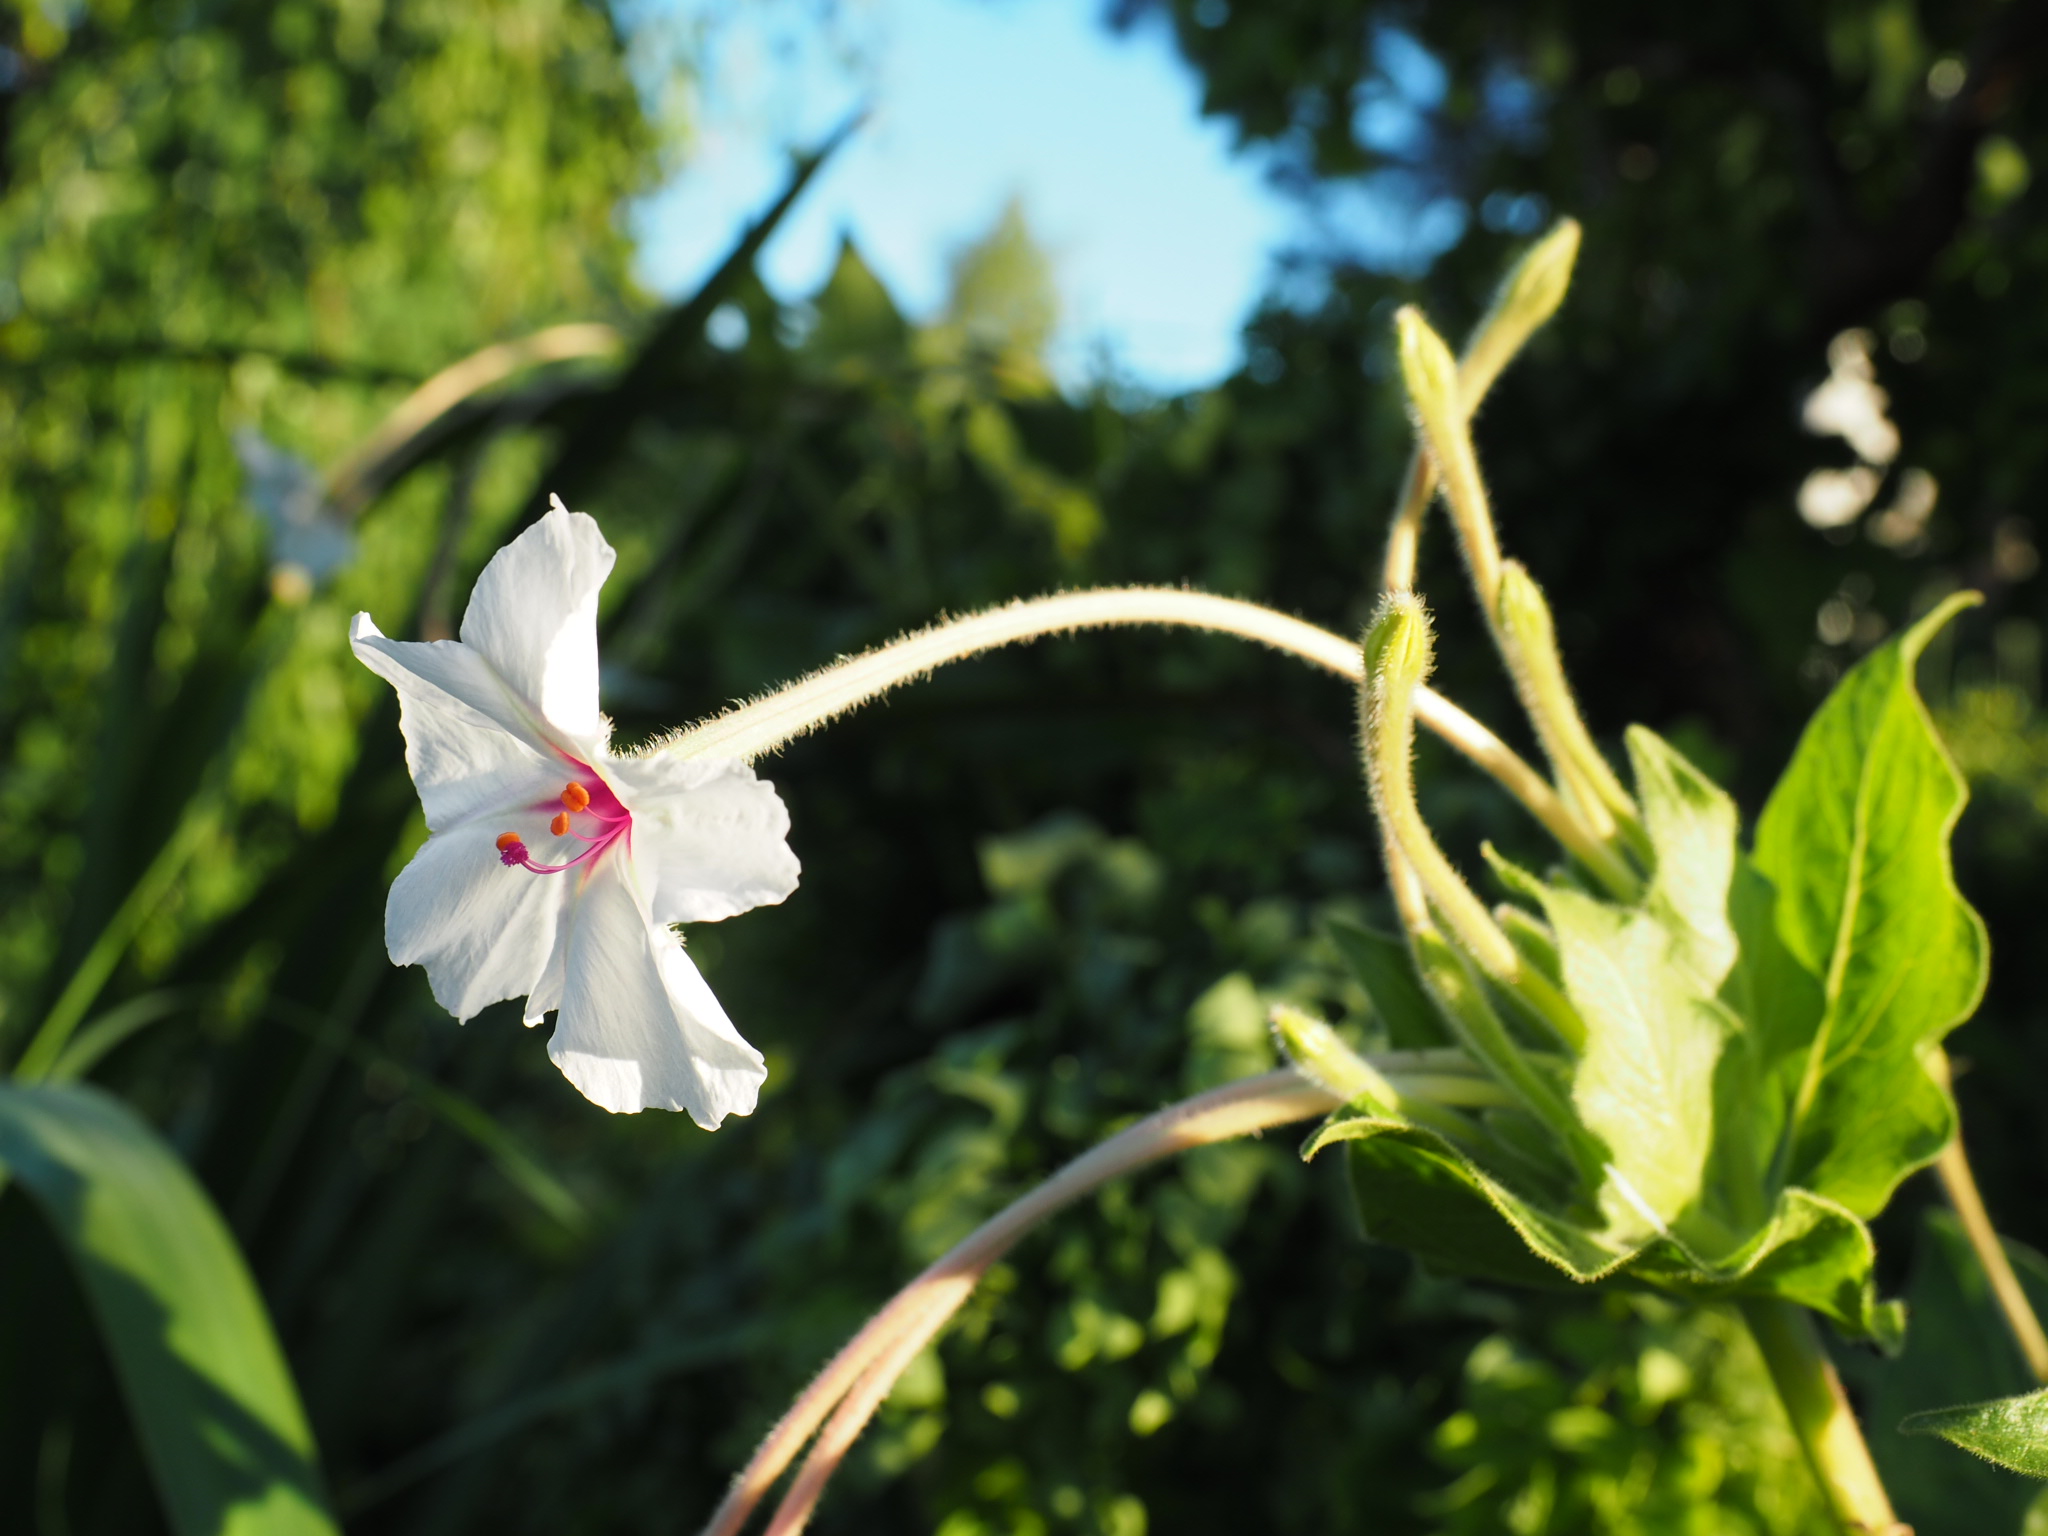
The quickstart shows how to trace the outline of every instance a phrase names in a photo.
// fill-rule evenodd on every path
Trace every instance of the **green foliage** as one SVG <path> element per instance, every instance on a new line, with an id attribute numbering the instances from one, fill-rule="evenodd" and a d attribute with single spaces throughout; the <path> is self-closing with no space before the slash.
<path id="1" fill-rule="evenodd" d="M 591 1116 L 504 1013 L 456 1031 L 381 951 L 383 885 L 418 837 L 391 723 L 339 638 L 359 604 L 408 635 L 449 620 L 478 564 L 546 490 L 596 513 L 623 555 L 605 609 L 606 704 L 629 736 L 665 728 L 941 612 L 1084 580 L 1191 581 L 1354 629 L 1410 435 L 1384 342 L 1394 302 L 1469 315 L 1532 207 L 1582 215 L 1588 250 L 1575 294 L 1480 421 L 1501 516 L 1547 589 L 1591 719 L 1646 719 L 1755 806 L 1821 690 L 1928 586 L 1985 585 L 2003 634 L 2041 609 L 2025 517 L 2041 501 L 2039 191 L 1987 137 L 2040 165 L 2042 103 L 2012 7 L 1701 7 L 1648 19 L 1598 6 L 1201 8 L 1173 8 L 1213 106 L 1349 175 L 1354 105 L 1384 86 L 1375 28 L 1411 24 L 1450 76 L 1422 123 L 1423 185 L 1481 212 L 1427 278 L 1307 261 L 1252 331 L 1243 373 L 1185 401 L 1045 394 L 1041 359 L 994 359 L 902 316 L 849 247 L 806 328 L 738 268 L 713 296 L 747 312 L 749 340 L 727 354 L 631 288 L 618 207 L 662 168 L 612 14 L 582 4 L 5 8 L 0 293 L 0 1020 L 10 1061 L 96 955 L 106 962 L 65 1057 L 165 1130 L 231 1220 L 296 1371 L 351 1529 L 390 1533 L 637 1528 L 708 1508 L 760 1430 L 865 1314 L 950 1235 L 1168 1093 L 1266 1060 L 1253 1008 L 1296 1000 L 1366 1046 L 1401 1028 L 1394 993 L 1338 956 L 1344 925 L 1388 925 L 1338 694 L 1271 661 L 1190 637 L 1104 636 L 981 661 L 778 758 L 807 880 L 789 906 L 691 934 L 693 952 L 773 1069 L 761 1114 L 720 1134 Z M 1478 1415 L 1503 1500 L 1543 1483 L 1550 1533 L 1591 1529 L 1638 1464 L 1661 1491 L 1696 1486 L 1705 1530 L 1769 1524 L 1805 1484 L 1755 1372 L 1694 1365 L 1693 1394 L 1645 1416 L 1646 1339 L 1693 1363 L 1686 1322 L 1577 1323 L 1589 1298 L 1434 1279 L 1356 1235 L 1331 1168 L 1299 1168 L 1272 1137 L 1105 1194 L 1020 1251 L 906 1390 L 819 1529 L 1420 1531 L 1484 1518 L 1486 1499 L 1439 1510 L 1429 1428 L 1467 1405 L 1460 1363 L 1497 1334 L 1612 1421 L 1564 1452 L 1502 1392 Z M 33 1209 L 0 1202 L 0 1525 L 126 1534 L 154 1519 L 129 1422 Z M 631 361 L 515 379 L 440 425 L 353 527 L 357 562 L 296 606 L 243 494 L 228 429 L 244 424 L 331 468 L 414 382 L 485 343 L 570 318 L 620 324 Z M 1996 1209 L 2040 1239 L 2038 883 L 2014 854 L 2043 824 L 2016 793 L 1958 829 L 1965 884 L 2004 941 L 2000 989 L 1956 1045 L 1979 1065 L 1958 1079 Z M 1830 334 L 1868 325 L 1908 458 L 1941 484 L 1922 544 L 1821 536 L 1791 509 L 1800 477 L 1837 451 L 1795 430 Z M 1771 934 L 1769 884 L 1738 857 L 1726 911 L 1744 944 L 1725 1007 L 1795 1035 L 1821 983 Z M 1448 845 L 1541 857 L 1510 809 L 1423 743 L 1419 793 Z M 1772 1249 L 1838 1315 L 1861 1304 L 1840 1213 L 1800 1205 L 1814 1235 Z M 1507 717 L 1476 624 L 1444 604 L 1441 685 L 1485 719 Z M 1499 1115 L 1485 1134 L 1521 1189 L 1559 1176 L 1541 1127 Z M 1917 83 L 1950 56 L 1987 62 L 1952 112 Z M 1985 1505 L 1914 1507 L 1921 1536 L 1979 1536 Z M 1517 1276 L 1569 1284 L 1474 1202 Z M 1915 1243 L 1908 1188 L 1876 1226 L 1890 1260 Z M 1453 592 L 1454 557 L 1432 537 L 1422 589 Z M 1505 134 L 1500 106 L 1520 98 L 1542 131 Z M 1730 1470 L 1708 1488 L 1700 1437 L 1720 1442 Z M 1910 1407 L 2010 1390 L 1988 1381 Z"/>
<path id="2" fill-rule="evenodd" d="M 1578 1306 L 1547 1319 L 1541 1328 L 1492 1335 L 1476 1345 L 1462 1369 L 1457 1411 L 1438 1425 L 1431 1440 L 1436 1456 L 1460 1474 L 1426 1502 L 1441 1536 L 1569 1531 L 1601 1536 L 1678 1532 L 1707 1536 L 1813 1536 L 1836 1529 L 1812 1485 L 1751 1339 L 1734 1315 L 1718 1309 L 1687 1311 L 1653 1301 L 1610 1296 L 1599 1306 Z"/>
<path id="3" fill-rule="evenodd" d="M 1806 1037 L 1790 1100 L 1783 1163 L 1788 1179 L 1832 1196 L 1864 1217 L 1879 1209 L 1905 1174 L 1931 1160 L 1954 1133 L 1954 1111 L 1946 1088 L 1926 1068 L 1943 1035 L 1973 1011 L 1984 989 L 1989 953 L 1983 925 L 1955 888 L 1947 842 L 1965 798 L 1965 785 L 1939 741 L 1913 684 L 1913 667 L 1934 632 L 1975 596 L 1951 599 L 1857 667 L 1816 716 L 1758 824 L 1756 862 L 1779 894 L 1777 931 L 1794 957 L 1821 986 L 1821 1013 L 1798 1031 Z"/>
<path id="4" fill-rule="evenodd" d="M 1690 1296 L 1778 1295 L 1827 1314 L 1846 1332 L 1898 1347 L 1903 1313 L 1876 1301 L 1868 1216 L 1953 1133 L 1953 1106 L 1925 1059 L 1981 995 L 1987 958 L 1982 925 L 1954 888 L 1947 844 L 1964 792 L 1913 686 L 1913 663 L 1964 600 L 1951 600 L 1858 665 L 1817 714 L 1760 823 L 1753 869 L 1738 852 L 1736 808 L 1722 791 L 1648 730 L 1627 737 L 1651 860 L 1651 880 L 1639 900 L 1623 904 L 1508 868 L 1510 892 L 1541 904 L 1528 920 L 1557 956 L 1560 982 L 1586 1032 L 1569 1070 L 1570 1120 L 1549 1088 L 1522 1094 L 1536 1118 L 1502 1116 L 1466 1137 L 1413 1125 L 1376 1107 L 1339 1112 L 1308 1148 L 1350 1142 L 1357 1199 L 1369 1231 L 1453 1272 L 1534 1281 L 1543 1263 L 1582 1283 L 1621 1275 Z M 1451 970 L 1432 986 L 1447 1008 L 1485 1006 Z M 1386 971 L 1380 954 L 1352 943 L 1367 988 Z M 1441 968 L 1439 939 L 1415 937 L 1419 963 Z M 1787 1021 L 1787 999 L 1810 999 L 1823 1005 Z M 1804 985 L 1785 986 L 1786 959 L 1804 972 Z M 1523 1078 L 1539 1071 L 1533 1059 L 1511 1064 Z M 1523 1056 L 1503 1037 L 1495 1055 Z"/>
<path id="5" fill-rule="evenodd" d="M 57 1235 L 92 1306 L 154 1473 L 172 1529 L 184 1536 L 334 1536 L 309 1427 L 259 1294 L 221 1216 L 171 1148 L 117 1101 L 90 1087 L 0 1087 L 0 1177 L 10 1173 L 31 1195 Z"/>

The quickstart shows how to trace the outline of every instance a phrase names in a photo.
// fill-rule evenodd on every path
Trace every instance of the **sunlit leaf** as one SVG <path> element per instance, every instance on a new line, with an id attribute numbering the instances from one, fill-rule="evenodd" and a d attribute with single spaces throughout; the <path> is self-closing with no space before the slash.
<path id="1" fill-rule="evenodd" d="M 1948 838 L 1965 800 L 1965 786 L 1938 738 L 1912 681 L 1916 661 L 1933 635 L 1976 596 L 1954 596 L 1857 665 L 1817 711 L 1762 815 L 1756 838 L 1756 866 L 1778 889 L 1776 925 L 1790 954 L 1821 983 L 1823 1006 L 1798 1066 L 1790 1104 L 1785 1180 L 1826 1194 L 1866 1217 L 1881 1209 L 1901 1178 L 1932 1159 L 1954 1131 L 1954 1104 L 1926 1067 L 1927 1053 L 1974 1009 L 1985 984 L 1988 950 L 1984 927 L 1955 887 Z"/>
<path id="2" fill-rule="evenodd" d="M 263 1304 L 235 1243 L 210 1200 L 168 1146 L 119 1102 L 87 1086 L 0 1087 L 0 1161 L 35 1201 L 54 1229 L 88 1296 L 173 1530 L 183 1536 L 331 1536 L 337 1529 L 327 1510 L 310 1430 Z"/>

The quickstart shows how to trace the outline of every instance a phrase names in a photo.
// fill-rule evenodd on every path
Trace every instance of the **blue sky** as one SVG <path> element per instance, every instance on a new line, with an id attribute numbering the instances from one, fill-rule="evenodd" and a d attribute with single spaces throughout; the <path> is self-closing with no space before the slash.
<path id="1" fill-rule="evenodd" d="M 675 183 L 636 212 L 643 276 L 660 293 L 681 293 L 704 275 L 786 175 L 785 146 L 814 142 L 865 99 L 874 115 L 823 174 L 763 256 L 764 277 L 781 298 L 806 296 L 824 279 L 845 230 L 910 314 L 928 316 L 944 301 L 949 258 L 992 224 L 1013 194 L 1053 257 L 1064 317 L 1053 361 L 1060 378 L 1075 383 L 1098 371 L 1105 347 L 1120 374 L 1161 391 L 1198 386 L 1224 376 L 1239 358 L 1238 330 L 1264 288 L 1269 259 L 1297 224 L 1293 205 L 1267 185 L 1256 159 L 1232 155 L 1228 125 L 1200 120 L 1198 87 L 1158 25 L 1117 36 L 1099 24 L 1099 0 L 846 0 L 829 32 L 804 0 L 759 0 L 729 16 L 699 0 L 684 0 L 679 15 L 700 28 L 703 70 L 691 157 Z"/>
<path id="2" fill-rule="evenodd" d="M 1102 25 L 1099 0 L 641 0 L 643 58 L 658 60 L 664 36 L 697 66 L 686 110 L 693 127 L 689 155 L 675 182 L 634 210 L 643 279 L 664 295 L 684 293 L 706 274 L 787 177 L 787 149 L 817 142 L 863 102 L 873 116 L 819 178 L 763 256 L 763 275 L 780 298 L 797 299 L 816 291 L 847 232 L 909 314 L 926 317 L 943 303 L 952 255 L 990 227 L 1013 195 L 1054 260 L 1064 316 L 1052 363 L 1061 381 L 1075 386 L 1105 371 L 1161 393 L 1205 386 L 1228 374 L 1241 359 L 1240 328 L 1267 288 L 1274 257 L 1287 248 L 1335 244 L 1386 267 L 1417 266 L 1463 232 L 1464 210 L 1455 203 L 1398 207 L 1399 177 L 1332 187 L 1311 207 L 1270 185 L 1262 151 L 1234 152 L 1229 124 L 1200 117 L 1200 86 L 1157 19 L 1118 35 Z M 1356 104 L 1359 137 L 1386 149 L 1414 139 L 1444 85 L 1439 67 L 1416 46 L 1393 34 L 1377 50 L 1385 77 Z"/>

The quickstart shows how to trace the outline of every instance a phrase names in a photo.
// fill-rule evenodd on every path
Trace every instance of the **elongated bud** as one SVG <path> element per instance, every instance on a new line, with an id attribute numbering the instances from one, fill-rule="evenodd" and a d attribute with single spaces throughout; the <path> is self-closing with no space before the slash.
<path id="1" fill-rule="evenodd" d="M 1374 806 L 1392 857 L 1405 859 L 1434 914 L 1441 919 L 1474 962 L 1572 1050 L 1582 1047 L 1586 1029 L 1575 1011 L 1549 979 L 1528 966 L 1485 905 L 1445 857 L 1420 815 L 1413 780 L 1414 693 L 1428 675 L 1432 660 L 1432 642 L 1426 609 L 1412 593 L 1389 593 L 1363 643 L 1363 662 L 1361 747 Z M 1425 927 L 1404 911 L 1411 937 Z"/>
<path id="2" fill-rule="evenodd" d="M 1500 553 L 1489 506 L 1469 436 L 1458 367 L 1445 343 L 1414 306 L 1404 306 L 1396 315 L 1399 357 L 1405 386 L 1430 455 L 1437 468 L 1471 576 L 1486 611 L 1492 611 L 1499 579 Z"/>
<path id="3" fill-rule="evenodd" d="M 1458 411 L 1468 424 L 1501 372 L 1526 343 L 1530 336 L 1556 312 L 1566 294 L 1580 243 L 1580 225 L 1567 218 L 1528 250 L 1503 280 L 1491 308 L 1470 337 L 1456 374 Z M 1436 485 L 1435 461 L 1427 454 L 1417 454 L 1406 473 L 1382 564 L 1382 588 L 1396 590 L 1412 586 L 1423 518 Z M 1417 356 L 1418 374 L 1426 374 L 1433 361 Z M 1417 392 L 1413 379 L 1408 385 L 1412 396 Z"/>
<path id="4" fill-rule="evenodd" d="M 1274 1005 L 1269 1016 L 1276 1038 L 1288 1060 L 1306 1077 L 1347 1104 L 1381 1115 L 1395 1115 L 1454 1139 L 1473 1138 L 1480 1128 L 1467 1116 L 1427 1096 L 1403 1088 L 1351 1048 L 1325 1022 L 1289 1005 Z M 1457 1076 L 1420 1080 L 1478 1106 L 1496 1105 L 1503 1098 L 1518 1102 L 1485 1078 Z"/>
<path id="5" fill-rule="evenodd" d="M 1567 217 L 1525 252 L 1501 284 L 1490 310 L 1474 332 L 1459 367 L 1459 386 L 1468 416 L 1534 332 L 1555 314 L 1567 293 L 1581 241 L 1581 226 Z"/>
<path id="6" fill-rule="evenodd" d="M 1618 824 L 1634 830 L 1640 824 L 1635 803 L 1593 741 L 1571 692 L 1557 643 L 1553 618 L 1539 586 L 1518 561 L 1508 561 L 1503 566 L 1497 617 L 1504 650 L 1519 696 L 1559 780 L 1598 836 L 1611 839 Z"/>
<path id="7" fill-rule="evenodd" d="M 1383 1111 L 1394 1109 L 1400 1095 L 1380 1072 L 1345 1043 L 1330 1026 L 1299 1009 L 1284 1004 L 1274 1006 L 1268 1015 L 1277 1040 L 1288 1060 L 1313 1082 L 1349 1103 L 1364 1102 Z"/>

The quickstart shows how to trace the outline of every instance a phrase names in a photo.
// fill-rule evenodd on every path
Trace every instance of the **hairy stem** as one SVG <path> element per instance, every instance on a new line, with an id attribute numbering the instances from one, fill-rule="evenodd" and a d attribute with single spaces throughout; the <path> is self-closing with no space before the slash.
<path id="1" fill-rule="evenodd" d="M 1898 1522 L 1833 1364 L 1826 1355 L 1811 1317 L 1793 1304 L 1775 1299 L 1749 1298 L 1741 1302 L 1741 1311 L 1760 1349 L 1788 1416 L 1835 1516 L 1846 1532 L 1861 1536 L 1911 1536 L 1910 1528 Z"/>
<path id="2" fill-rule="evenodd" d="M 702 1536 L 735 1536 L 766 1492 L 830 1414 L 833 1423 L 814 1449 L 776 1516 L 772 1530 L 781 1536 L 801 1530 L 831 1474 L 901 1372 L 963 1303 L 983 1273 L 1027 1231 L 1113 1178 L 1182 1151 L 1312 1117 L 1336 1107 L 1338 1098 L 1288 1068 L 1224 1086 L 1161 1110 L 1093 1148 L 991 1219 L 907 1285 L 830 1362 L 765 1438 L 705 1528 Z"/>
<path id="3" fill-rule="evenodd" d="M 1300 658 L 1356 685 L 1364 675 L 1358 646 L 1338 634 L 1255 603 L 1172 587 L 1085 590 L 1031 599 L 936 624 L 826 668 L 668 738 L 655 750 L 687 756 L 758 758 L 903 684 L 920 679 L 939 667 L 1012 644 L 1091 629 L 1158 624 L 1230 634 Z M 1485 726 L 1425 686 L 1415 691 L 1415 719 L 1506 788 L 1563 845 L 1607 884 L 1617 877 L 1615 860 L 1585 830 L 1547 781 Z"/>

